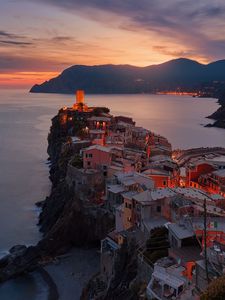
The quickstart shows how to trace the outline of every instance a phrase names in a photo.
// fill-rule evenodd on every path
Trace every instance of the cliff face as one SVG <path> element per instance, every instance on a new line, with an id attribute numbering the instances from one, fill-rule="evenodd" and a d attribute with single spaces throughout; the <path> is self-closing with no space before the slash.
<path id="1" fill-rule="evenodd" d="M 101 300 L 111 300 L 115 299 L 122 300 L 132 300 L 139 299 L 138 295 L 139 289 L 139 284 L 137 284 L 137 246 L 135 240 L 131 240 L 131 241 L 123 243 L 123 244 L 116 254 L 114 262 L 112 264 L 112 276 L 107 283 L 102 281 L 101 275 L 97 276 L 94 276 L 83 290 L 81 298 L 83 300 L 88 300 L 93 298 Z"/>
<path id="2" fill-rule="evenodd" d="M 217 111 L 210 115 L 211 116 L 207 117 L 216 121 L 212 124 L 208 124 L 207 127 L 212 127 L 225 128 L 225 95 L 223 95 L 219 98 L 218 102 L 220 105 L 220 106 Z"/>
<path id="3" fill-rule="evenodd" d="M 73 154 L 69 147 L 62 151 L 62 144 L 67 140 L 66 133 L 60 126 L 59 116 L 52 118 L 52 125 L 48 139 L 49 144 L 48 151 L 51 163 L 50 174 L 50 178 L 52 181 L 52 189 L 50 195 L 43 201 L 37 204 L 43 208 L 39 219 L 40 230 L 43 232 L 43 239 L 35 246 L 30 247 L 22 246 L 18 246 L 12 249 L 11 253 L 6 257 L 0 260 L 0 282 L 34 269 L 48 258 L 63 253 L 72 246 L 89 246 L 96 245 L 107 233 L 114 225 L 114 217 L 102 207 L 81 200 L 79 196 L 79 192 L 68 186 L 66 182 L 66 177 L 68 162 Z"/>

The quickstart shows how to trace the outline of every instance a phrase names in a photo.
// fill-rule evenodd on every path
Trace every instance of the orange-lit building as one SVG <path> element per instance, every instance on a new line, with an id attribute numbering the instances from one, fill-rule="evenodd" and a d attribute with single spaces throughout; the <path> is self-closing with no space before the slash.
<path id="1" fill-rule="evenodd" d="M 105 170 L 105 174 L 107 172 L 107 168 L 111 163 L 112 155 L 111 150 L 110 148 L 99 145 L 93 145 L 83 150 L 83 165 L 84 169 L 100 169 Z"/>
<path id="2" fill-rule="evenodd" d="M 83 90 L 77 90 L 76 93 L 76 101 L 73 105 L 73 110 L 81 111 L 82 112 L 86 112 L 90 111 L 90 110 L 87 105 L 86 105 L 84 101 L 85 95 Z"/>
<path id="3" fill-rule="evenodd" d="M 84 91 L 79 89 L 76 93 L 76 101 L 73 105 L 72 107 L 64 107 L 59 110 L 59 119 L 62 131 L 67 132 L 71 135 L 74 132 L 70 132 L 74 125 L 74 124 L 77 120 L 82 121 L 87 119 L 91 116 L 93 109 L 94 108 L 89 108 L 84 102 Z"/>
<path id="4" fill-rule="evenodd" d="M 105 145 L 106 139 L 107 135 L 108 136 L 112 118 L 110 115 L 105 115 L 107 116 L 102 115 L 104 116 L 92 116 L 86 121 L 88 121 L 89 135 L 90 139 L 93 140 L 93 143 L 103 145 Z"/>
<path id="5" fill-rule="evenodd" d="M 205 189 L 212 193 L 217 193 L 223 195 L 225 198 L 225 169 L 220 169 L 222 170 L 218 170 L 214 171 L 211 173 L 200 176 L 198 181 L 204 188 Z"/>
<path id="6" fill-rule="evenodd" d="M 215 170 L 215 167 L 210 163 L 206 161 L 198 161 L 194 163 L 193 163 L 186 168 L 186 185 L 189 187 L 199 188 L 199 177 L 203 175 L 211 172 Z"/>
<path id="7" fill-rule="evenodd" d="M 151 169 L 146 170 L 142 173 L 144 174 L 153 180 L 156 188 L 160 188 L 171 187 L 171 188 L 179 186 L 179 173 L 174 169 L 173 171 L 169 171 L 162 169 L 155 169 L 151 168 Z"/>
<path id="8" fill-rule="evenodd" d="M 158 169 L 149 169 L 143 172 L 143 174 L 144 174 L 153 180 L 156 188 L 162 188 L 169 187 L 170 185 L 170 175 L 167 171 Z"/>

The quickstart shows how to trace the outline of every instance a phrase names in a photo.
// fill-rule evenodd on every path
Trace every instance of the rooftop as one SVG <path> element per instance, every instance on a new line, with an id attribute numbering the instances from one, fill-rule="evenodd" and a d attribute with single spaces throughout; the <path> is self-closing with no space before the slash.
<path id="1" fill-rule="evenodd" d="M 101 134 L 105 133 L 105 130 L 97 129 L 93 129 L 89 130 L 89 133 L 92 134 Z"/>
<path id="2" fill-rule="evenodd" d="M 110 117 L 100 116 L 93 116 L 89 118 L 88 119 L 88 120 L 95 121 L 102 121 L 105 122 L 103 121 L 107 122 L 111 121 L 111 118 Z"/>
<path id="3" fill-rule="evenodd" d="M 186 279 L 185 278 L 182 274 L 185 269 L 185 268 L 181 266 L 176 264 L 175 261 L 172 265 L 172 261 L 171 258 L 167 257 L 168 258 L 164 258 L 163 264 L 160 259 L 155 265 L 154 267 L 154 271 L 152 275 L 156 280 L 160 281 L 164 284 L 166 284 L 176 289 L 180 286 L 184 285 L 186 283 Z M 168 262 L 168 267 L 166 264 L 167 260 Z"/>
<path id="4" fill-rule="evenodd" d="M 170 173 L 168 171 L 161 169 L 157 169 L 152 168 L 145 170 L 143 173 L 143 174 L 148 175 L 156 175 L 161 176 L 159 175 L 164 176 L 169 176 Z"/>
<path id="5" fill-rule="evenodd" d="M 151 196 L 152 194 L 152 199 L 154 200 L 166 198 L 171 197 L 177 194 L 171 189 L 169 188 L 158 188 L 160 189 L 156 189 L 152 191 Z"/>
<path id="6" fill-rule="evenodd" d="M 212 215 L 216 215 L 221 217 L 225 217 L 225 211 L 222 209 L 214 205 L 208 205 L 207 203 L 207 213 Z M 195 207 L 198 211 L 203 212 L 204 212 L 204 209 L 202 205 L 200 205 L 196 204 L 198 205 L 193 205 L 193 207 Z"/>
<path id="7" fill-rule="evenodd" d="M 162 161 L 160 162 L 167 161 L 171 161 L 171 160 L 170 156 L 164 155 L 156 155 L 152 157 L 151 156 L 151 161 L 154 162 L 155 162 Z"/>
<path id="8" fill-rule="evenodd" d="M 154 182 L 148 176 L 135 172 L 132 172 L 128 173 L 119 173 L 117 176 L 119 181 L 125 186 L 129 186 L 134 184 L 138 184 L 142 186 L 144 190 L 145 189 L 150 189 L 154 188 Z"/>
<path id="9" fill-rule="evenodd" d="M 150 217 L 152 218 L 147 218 L 143 220 L 143 223 L 148 232 L 150 233 L 150 231 L 154 228 L 161 227 L 165 225 L 167 222 L 168 224 L 168 220 L 164 219 L 166 218 L 160 217 Z"/>
<path id="10" fill-rule="evenodd" d="M 225 179 L 225 169 L 220 169 L 222 170 L 218 170 L 211 173 L 219 177 L 224 177 Z"/>
<path id="11" fill-rule="evenodd" d="M 170 188 L 176 193 L 178 193 L 185 196 L 185 197 L 193 199 L 206 200 L 204 199 L 211 200 L 210 195 L 203 191 L 199 189 L 193 188 L 184 188 L 179 187 L 175 188 Z"/>
<path id="12" fill-rule="evenodd" d="M 207 218 L 208 230 L 210 226 L 210 230 L 221 231 L 225 232 L 225 218 L 223 217 L 209 217 Z M 202 230 L 203 230 L 204 226 L 204 222 L 203 217 L 192 217 L 192 223 L 195 230 L 199 229 Z"/>
<path id="13" fill-rule="evenodd" d="M 138 192 L 134 191 L 130 191 L 128 192 L 122 193 L 122 196 L 127 199 L 132 200 L 133 198 Z"/>
<path id="14" fill-rule="evenodd" d="M 107 147 L 100 145 L 97 144 L 93 145 L 84 149 L 84 151 L 97 150 L 104 152 L 111 152 L 111 147 Z"/>
<path id="15" fill-rule="evenodd" d="M 117 185 L 109 185 L 107 186 L 107 190 L 115 194 L 124 192 L 125 190 L 123 186 L 119 184 L 115 184 Z"/>
<path id="16" fill-rule="evenodd" d="M 133 198 L 135 200 L 139 203 L 143 205 L 147 205 L 153 201 L 152 197 L 151 196 L 151 192 L 148 190 L 145 191 L 141 193 L 136 194 Z"/>
<path id="17" fill-rule="evenodd" d="M 173 231 L 172 232 L 178 239 L 182 239 L 189 238 L 194 236 L 194 231 L 192 231 L 188 229 L 183 225 L 180 225 L 175 223 L 172 223 L 168 224 L 168 227 L 169 231 Z"/>
<path id="18" fill-rule="evenodd" d="M 72 143 L 75 144 L 90 143 L 90 140 L 82 140 L 79 138 L 75 136 L 72 136 L 71 139 L 72 139 Z"/>

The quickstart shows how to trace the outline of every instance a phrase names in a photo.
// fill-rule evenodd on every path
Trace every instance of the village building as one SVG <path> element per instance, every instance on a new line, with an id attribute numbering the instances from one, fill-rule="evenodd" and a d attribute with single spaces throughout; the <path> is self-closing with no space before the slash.
<path id="1" fill-rule="evenodd" d="M 106 184 L 106 199 L 105 201 L 107 208 L 113 211 L 114 211 L 115 207 L 124 203 L 124 193 L 131 191 L 138 193 L 148 189 L 152 189 L 154 188 L 154 184 L 152 180 L 146 176 L 140 173 L 134 172 L 129 172 L 125 173 L 121 172 L 123 173 L 118 173 L 113 176 Z"/>
<path id="2" fill-rule="evenodd" d="M 225 169 L 219 169 L 217 170 L 200 176 L 198 180 L 199 184 L 205 189 L 212 193 L 217 193 L 223 195 L 225 198 Z"/>
<path id="3" fill-rule="evenodd" d="M 85 149 L 83 149 L 83 165 L 84 169 L 100 169 L 104 170 L 104 174 L 106 177 L 107 173 L 107 167 L 111 164 L 112 156 L 111 148 L 102 146 L 100 145 L 93 145 Z"/>
<path id="4" fill-rule="evenodd" d="M 168 171 L 161 169 L 152 169 L 152 168 L 144 171 L 143 174 L 144 174 L 149 177 L 154 181 L 156 189 L 157 188 L 162 188 L 169 187 L 173 187 L 173 185 L 171 182 L 171 173 Z"/>
<path id="5" fill-rule="evenodd" d="M 176 260 L 168 257 L 167 258 L 163 258 L 157 261 L 154 266 L 154 270 L 150 281 L 147 287 L 146 292 L 148 299 L 156 299 L 160 300 L 169 299 L 177 299 L 183 293 L 185 289 L 188 285 L 188 278 L 183 275 L 185 268 L 177 264 Z"/>

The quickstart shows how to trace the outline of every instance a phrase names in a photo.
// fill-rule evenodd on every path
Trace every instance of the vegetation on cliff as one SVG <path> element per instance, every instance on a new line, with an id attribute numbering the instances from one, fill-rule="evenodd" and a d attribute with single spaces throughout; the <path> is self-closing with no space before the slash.
<path id="1" fill-rule="evenodd" d="M 152 93 L 158 91 L 178 90 L 191 91 L 198 91 L 204 85 L 205 87 L 212 86 L 215 81 L 225 81 L 225 74 L 224 70 L 225 60 L 222 60 L 205 65 L 199 63 L 195 61 L 183 58 L 179 58 L 161 64 L 144 67 L 137 67 L 129 65 L 103 65 L 95 66 L 75 65 L 65 70 L 57 77 L 43 83 L 39 85 L 35 85 L 31 88 L 31 92 L 58 93 L 72 93 L 78 89 L 84 89 L 87 93 L 98 94 L 113 94 L 117 93 L 121 94 L 128 93 Z"/>
<path id="2" fill-rule="evenodd" d="M 222 276 L 212 281 L 209 285 L 206 291 L 201 295 L 200 300 L 224 300 L 225 298 L 225 276 Z"/>

